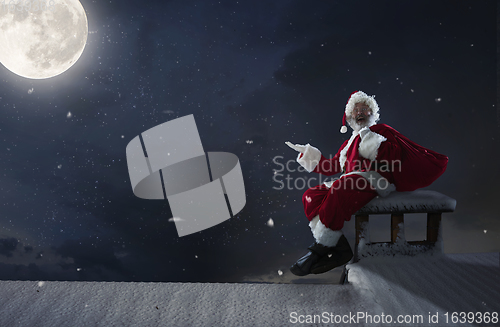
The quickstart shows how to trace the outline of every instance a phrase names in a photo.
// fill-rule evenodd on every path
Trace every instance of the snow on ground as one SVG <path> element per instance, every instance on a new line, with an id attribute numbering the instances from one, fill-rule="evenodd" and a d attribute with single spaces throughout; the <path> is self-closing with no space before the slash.
<path id="1" fill-rule="evenodd" d="M 50 282 L 18 281 L 0 281 L 0 326 L 218 326 L 313 326 L 339 325 L 344 326 L 382 325 L 401 326 L 468 326 L 485 324 L 451 323 L 453 312 L 474 312 L 476 318 L 494 312 L 500 313 L 500 269 L 499 253 L 428 255 L 363 258 L 359 263 L 349 265 L 349 285 L 272 284 L 172 283 Z M 436 323 L 429 323 L 429 317 L 439 319 Z M 390 314 L 393 324 L 384 324 L 389 318 Z M 403 319 L 403 323 L 396 323 L 397 318 Z M 423 322 L 417 320 L 421 315 Z"/>
<path id="2" fill-rule="evenodd" d="M 349 283 L 366 299 L 370 298 L 373 305 L 372 310 L 376 313 L 383 312 L 394 317 L 401 315 L 422 315 L 425 323 L 413 325 L 420 326 L 444 326 L 448 325 L 459 326 L 473 326 L 478 324 L 459 323 L 453 324 L 451 320 L 453 312 L 472 312 L 478 316 L 486 312 L 496 312 L 500 314 L 500 276 L 499 253 L 481 253 L 477 254 L 418 255 L 410 258 L 401 256 L 364 258 L 357 263 L 349 265 Z M 437 324 L 429 324 L 429 315 L 434 316 L 437 314 Z M 493 325 L 499 326 L 499 322 Z M 407 326 L 412 324 L 401 324 Z"/>

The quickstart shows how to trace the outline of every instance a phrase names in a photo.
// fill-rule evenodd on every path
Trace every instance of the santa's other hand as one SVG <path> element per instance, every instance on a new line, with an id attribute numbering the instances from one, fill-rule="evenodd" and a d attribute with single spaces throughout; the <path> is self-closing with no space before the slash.
<path id="1" fill-rule="evenodd" d="M 304 145 L 296 144 L 292 144 L 292 143 L 288 141 L 284 143 L 289 146 L 291 148 L 297 151 L 297 152 L 304 153 L 306 149 L 306 146 Z"/>
<path id="2" fill-rule="evenodd" d="M 359 132 L 360 138 L 363 139 L 367 133 L 371 131 L 368 127 L 363 127 Z"/>

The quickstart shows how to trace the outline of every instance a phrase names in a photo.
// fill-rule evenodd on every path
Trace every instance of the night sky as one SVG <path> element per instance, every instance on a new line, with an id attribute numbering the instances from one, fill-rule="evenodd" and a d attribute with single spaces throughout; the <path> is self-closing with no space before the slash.
<path id="1" fill-rule="evenodd" d="M 280 190 L 276 175 L 277 163 L 296 159 L 296 153 L 283 142 L 315 145 L 324 155 L 335 154 L 348 135 L 339 132 L 348 95 L 357 90 L 376 95 L 382 123 L 388 124 L 421 145 L 450 157 L 447 172 L 429 187 L 458 200 L 456 212 L 443 215 L 444 252 L 500 252 L 499 185 L 500 118 L 496 101 L 496 1 L 241 1 L 83 1 L 89 24 L 88 42 L 79 61 L 65 73 L 49 79 L 34 80 L 21 77 L 0 66 L 0 280 L 182 281 L 191 282 L 301 282 L 287 271 L 313 241 L 302 207 L 303 182 Z M 227 221 L 202 232 L 179 238 L 167 201 L 139 199 L 132 194 L 125 154 L 126 145 L 137 135 L 157 125 L 193 113 L 205 151 L 226 151 L 239 156 L 248 200 L 242 212 Z M 380 240 L 389 239 L 389 217 L 372 218 L 372 236 Z M 425 235 L 425 214 L 406 220 L 407 237 Z M 299 171 L 283 171 L 293 181 L 319 175 Z M 344 226 L 344 233 L 353 245 L 354 219 Z M 288 166 L 294 170 L 299 166 L 293 161 Z"/>

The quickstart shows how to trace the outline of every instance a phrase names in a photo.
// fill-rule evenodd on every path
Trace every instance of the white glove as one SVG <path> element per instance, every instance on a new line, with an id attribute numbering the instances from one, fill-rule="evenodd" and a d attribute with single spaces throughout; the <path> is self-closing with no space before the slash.
<path id="1" fill-rule="evenodd" d="M 303 153 L 305 152 L 306 148 L 306 146 L 305 145 L 295 144 L 295 145 L 288 141 L 284 143 L 289 146 L 291 148 L 298 152 Z"/>
<path id="2" fill-rule="evenodd" d="M 307 145 L 293 144 L 288 141 L 284 143 L 301 154 L 297 155 L 297 161 L 301 166 L 305 168 L 306 171 L 311 172 L 314 170 L 318 163 L 321 159 L 321 152 L 316 148 L 307 143 Z"/>
<path id="3" fill-rule="evenodd" d="M 363 127 L 359 132 L 360 138 L 363 139 L 366 135 L 368 133 L 372 131 L 367 127 Z"/>

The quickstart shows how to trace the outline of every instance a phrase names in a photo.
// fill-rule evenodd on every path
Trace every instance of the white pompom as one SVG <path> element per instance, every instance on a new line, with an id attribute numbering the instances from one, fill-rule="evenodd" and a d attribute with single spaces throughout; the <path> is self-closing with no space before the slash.
<path id="1" fill-rule="evenodd" d="M 342 133 L 346 133 L 347 132 L 347 128 L 345 125 L 341 127 L 340 132 Z"/>

